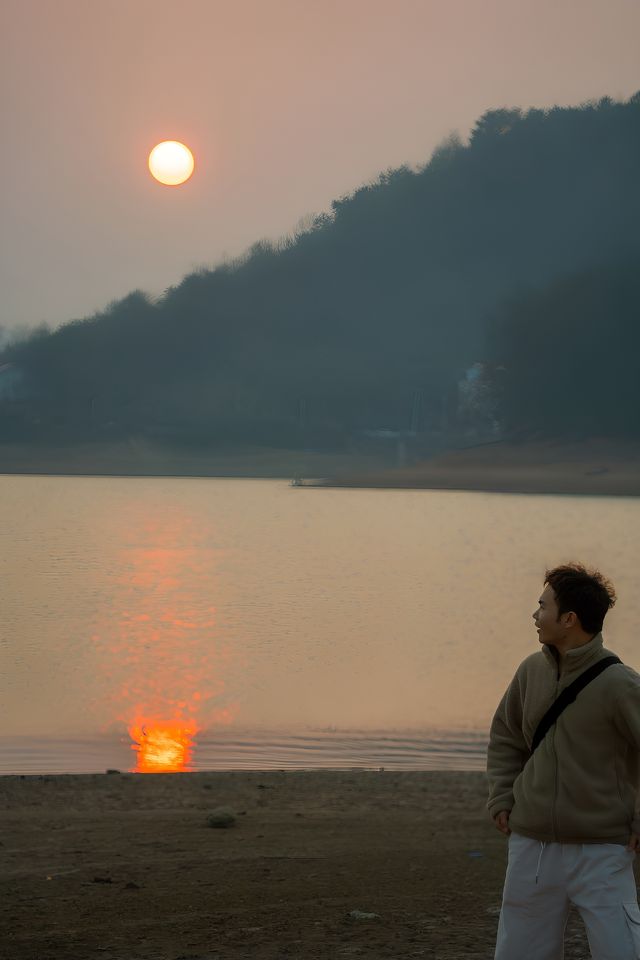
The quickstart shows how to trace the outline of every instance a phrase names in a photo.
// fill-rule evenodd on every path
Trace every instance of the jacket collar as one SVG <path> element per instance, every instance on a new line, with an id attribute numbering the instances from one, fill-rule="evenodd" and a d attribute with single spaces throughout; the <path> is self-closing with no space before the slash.
<path id="1" fill-rule="evenodd" d="M 603 646 L 603 638 L 600 631 L 586 644 L 568 651 L 562 661 L 562 675 L 579 673 L 598 658 Z M 542 644 L 542 652 L 555 670 L 559 670 L 560 666 L 559 655 L 557 649 L 554 645 Z"/>

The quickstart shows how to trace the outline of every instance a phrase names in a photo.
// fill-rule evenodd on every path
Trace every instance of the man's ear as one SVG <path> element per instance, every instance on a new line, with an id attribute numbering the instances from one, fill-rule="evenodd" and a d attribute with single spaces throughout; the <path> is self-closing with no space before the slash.
<path id="1" fill-rule="evenodd" d="M 572 628 L 579 624 L 579 619 L 574 611 L 570 611 L 565 614 L 565 626 L 568 628 Z"/>

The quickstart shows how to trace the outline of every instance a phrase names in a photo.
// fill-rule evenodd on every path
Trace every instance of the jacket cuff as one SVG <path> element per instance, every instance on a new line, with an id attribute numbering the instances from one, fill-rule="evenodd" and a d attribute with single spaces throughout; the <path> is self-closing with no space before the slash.
<path id="1" fill-rule="evenodd" d="M 514 799 L 512 794 L 503 795 L 499 797 L 489 800 L 487 804 L 487 808 L 492 818 L 493 818 L 499 813 L 504 810 L 511 812 L 514 805 Z"/>

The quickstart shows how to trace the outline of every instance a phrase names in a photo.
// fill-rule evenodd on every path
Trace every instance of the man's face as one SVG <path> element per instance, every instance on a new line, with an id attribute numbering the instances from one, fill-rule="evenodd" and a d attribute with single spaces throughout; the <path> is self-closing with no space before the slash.
<path id="1" fill-rule="evenodd" d="M 558 620 L 558 607 L 554 591 L 548 583 L 540 596 L 538 609 L 532 614 L 538 633 L 538 638 L 540 643 L 553 645 L 567 637 L 567 628 L 564 622 L 568 615 L 564 613 Z"/>

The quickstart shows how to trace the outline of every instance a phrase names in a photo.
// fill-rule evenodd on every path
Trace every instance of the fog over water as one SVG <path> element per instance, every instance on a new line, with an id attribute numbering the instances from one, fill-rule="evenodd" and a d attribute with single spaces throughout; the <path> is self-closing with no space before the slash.
<path id="1" fill-rule="evenodd" d="M 3 585 L 0 692 L 5 750 L 20 737 L 128 739 L 127 729 L 137 722 L 179 720 L 196 725 L 200 736 L 214 764 L 216 737 L 223 752 L 250 730 L 256 743 L 273 731 L 310 738 L 313 731 L 370 738 L 404 730 L 404 744 L 420 740 L 419 731 L 465 731 L 481 737 L 518 662 L 540 647 L 531 621 L 546 566 L 573 559 L 599 566 L 614 582 L 620 599 L 605 623 L 605 644 L 636 669 L 640 666 L 636 636 L 640 605 L 636 561 L 640 534 L 640 504 L 636 499 L 505 495 L 428 491 L 295 489 L 282 480 L 2 477 L 0 566 Z M 331 766 L 331 750 L 324 744 L 324 759 Z M 344 742 L 332 757 L 344 754 Z"/>

